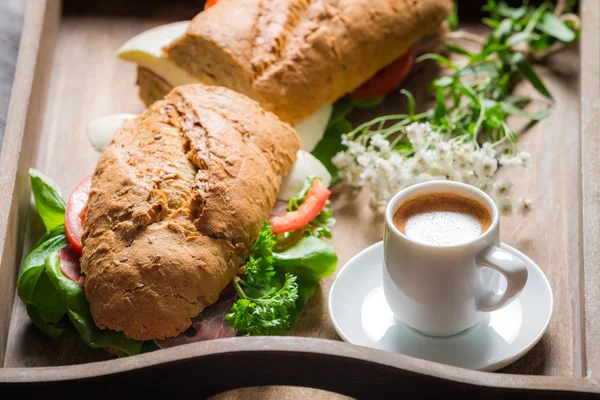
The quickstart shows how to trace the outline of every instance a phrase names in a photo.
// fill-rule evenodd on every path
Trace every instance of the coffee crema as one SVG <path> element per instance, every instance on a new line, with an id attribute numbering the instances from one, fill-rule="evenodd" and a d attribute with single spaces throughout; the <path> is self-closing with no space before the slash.
<path id="1" fill-rule="evenodd" d="M 408 237 L 420 242 L 436 246 L 443 246 L 456 245 L 469 242 L 477 238 L 489 228 L 492 222 L 492 218 L 487 208 L 476 200 L 452 193 L 428 193 L 408 200 L 402 204 L 393 216 L 393 224 Z"/>

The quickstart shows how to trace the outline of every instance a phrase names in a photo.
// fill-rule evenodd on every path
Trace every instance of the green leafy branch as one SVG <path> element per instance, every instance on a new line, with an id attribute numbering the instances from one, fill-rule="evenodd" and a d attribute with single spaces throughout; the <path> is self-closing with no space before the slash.
<path id="1" fill-rule="evenodd" d="M 535 112 L 529 112 L 524 109 L 533 100 L 526 96 L 514 96 L 512 92 L 516 84 L 526 79 L 546 100 L 553 101 L 550 92 L 532 66 L 532 62 L 538 61 L 577 39 L 579 35 L 579 18 L 571 13 L 576 1 L 559 1 L 555 6 L 547 1 L 536 7 L 527 4 L 514 8 L 495 0 L 489 0 L 483 9 L 490 15 L 482 20 L 493 30 L 485 37 L 462 31 L 449 32 L 446 36 L 446 45 L 448 52 L 456 56 L 451 59 L 439 54 L 426 54 L 418 58 L 417 63 L 432 59 L 444 66 L 447 73 L 433 81 L 430 87 L 436 98 L 434 107 L 421 113 L 415 113 L 416 106 L 412 94 L 405 90 L 400 91 L 408 98 L 408 113 L 381 116 L 354 128 L 345 118 L 348 112 L 347 101 L 342 100 L 337 104 L 324 139 L 312 153 L 324 162 L 336 178 L 337 171 L 330 161 L 330 154 L 344 150 L 339 138 L 344 133 L 348 141 L 354 141 L 366 145 L 373 134 L 378 133 L 391 142 L 392 149 L 407 155 L 411 155 L 411 147 L 404 134 L 407 126 L 415 122 L 429 122 L 434 130 L 447 138 L 456 137 L 460 142 L 473 141 L 476 147 L 485 141 L 502 148 L 509 153 L 516 152 L 517 137 L 508 125 L 507 120 L 510 115 L 525 117 L 534 122 L 545 118 L 548 114 L 547 107 Z M 457 14 L 455 9 L 448 21 L 451 28 L 458 28 Z M 476 46 L 477 50 L 456 44 L 456 42 L 468 42 Z"/>

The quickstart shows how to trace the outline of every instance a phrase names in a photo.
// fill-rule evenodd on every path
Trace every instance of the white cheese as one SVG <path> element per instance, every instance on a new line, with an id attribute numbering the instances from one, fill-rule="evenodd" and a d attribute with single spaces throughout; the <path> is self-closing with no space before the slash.
<path id="1" fill-rule="evenodd" d="M 319 110 L 310 116 L 294 125 L 294 127 L 300 137 L 301 143 L 301 149 L 310 152 L 317 146 L 318 142 L 322 139 L 333 110 L 333 104 L 324 104 Z"/>
<path id="2" fill-rule="evenodd" d="M 297 195 L 301 191 L 306 180 L 310 176 L 320 178 L 322 182 L 325 186 L 329 187 L 332 177 L 324 165 L 315 157 L 311 154 L 303 150 L 298 150 L 296 161 L 291 171 L 283 180 L 281 184 L 277 199 L 286 201 Z"/>
<path id="3" fill-rule="evenodd" d="M 98 152 L 102 152 L 109 143 L 116 132 L 121 126 L 125 120 L 135 118 L 136 114 L 114 114 L 103 118 L 97 119 L 87 124 L 87 133 L 91 146 Z"/>
<path id="4" fill-rule="evenodd" d="M 117 52 L 118 57 L 124 60 L 134 62 L 143 67 L 148 69 L 174 87 L 186 84 L 195 83 L 209 83 L 207 77 L 201 80 L 178 66 L 166 57 L 163 53 L 163 48 L 185 34 L 189 25 L 189 21 L 182 21 L 159 26 L 143 32 L 133 37 L 123 44 Z"/>

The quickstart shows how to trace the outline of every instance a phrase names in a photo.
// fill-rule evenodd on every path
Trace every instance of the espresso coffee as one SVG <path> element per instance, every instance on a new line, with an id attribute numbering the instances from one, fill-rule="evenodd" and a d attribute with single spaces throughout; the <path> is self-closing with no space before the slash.
<path id="1" fill-rule="evenodd" d="M 484 205 L 475 200 L 452 193 L 431 193 L 418 196 L 403 203 L 395 213 L 393 219 L 394 225 L 408 237 L 417 241 L 431 245 L 440 246 L 455 245 L 468 242 L 477 238 L 490 227 L 492 220 L 490 213 Z"/>

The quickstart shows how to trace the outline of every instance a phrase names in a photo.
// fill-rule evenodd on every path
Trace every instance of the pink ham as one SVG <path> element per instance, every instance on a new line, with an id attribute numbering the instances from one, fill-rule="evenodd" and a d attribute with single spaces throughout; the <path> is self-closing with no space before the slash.
<path id="1" fill-rule="evenodd" d="M 203 310 L 203 312 L 192 319 L 192 326 L 187 330 L 181 334 L 175 337 L 162 340 L 155 340 L 155 343 L 162 348 L 167 348 L 184 344 L 202 341 L 222 338 L 233 337 L 237 335 L 237 330 L 230 327 L 228 323 L 224 320 L 224 316 L 231 311 L 231 308 L 237 297 L 233 296 L 220 301 Z"/>
<path id="2" fill-rule="evenodd" d="M 288 211 L 288 201 L 285 201 L 277 199 L 275 203 L 272 212 L 271 210 L 270 218 L 272 218 L 276 216 L 280 216 L 285 215 Z"/>
<path id="3" fill-rule="evenodd" d="M 69 248 L 65 248 L 59 252 L 60 264 L 60 268 L 63 274 L 67 277 L 73 281 L 79 283 L 82 287 L 85 277 L 81 275 L 79 259 L 73 253 Z"/>

